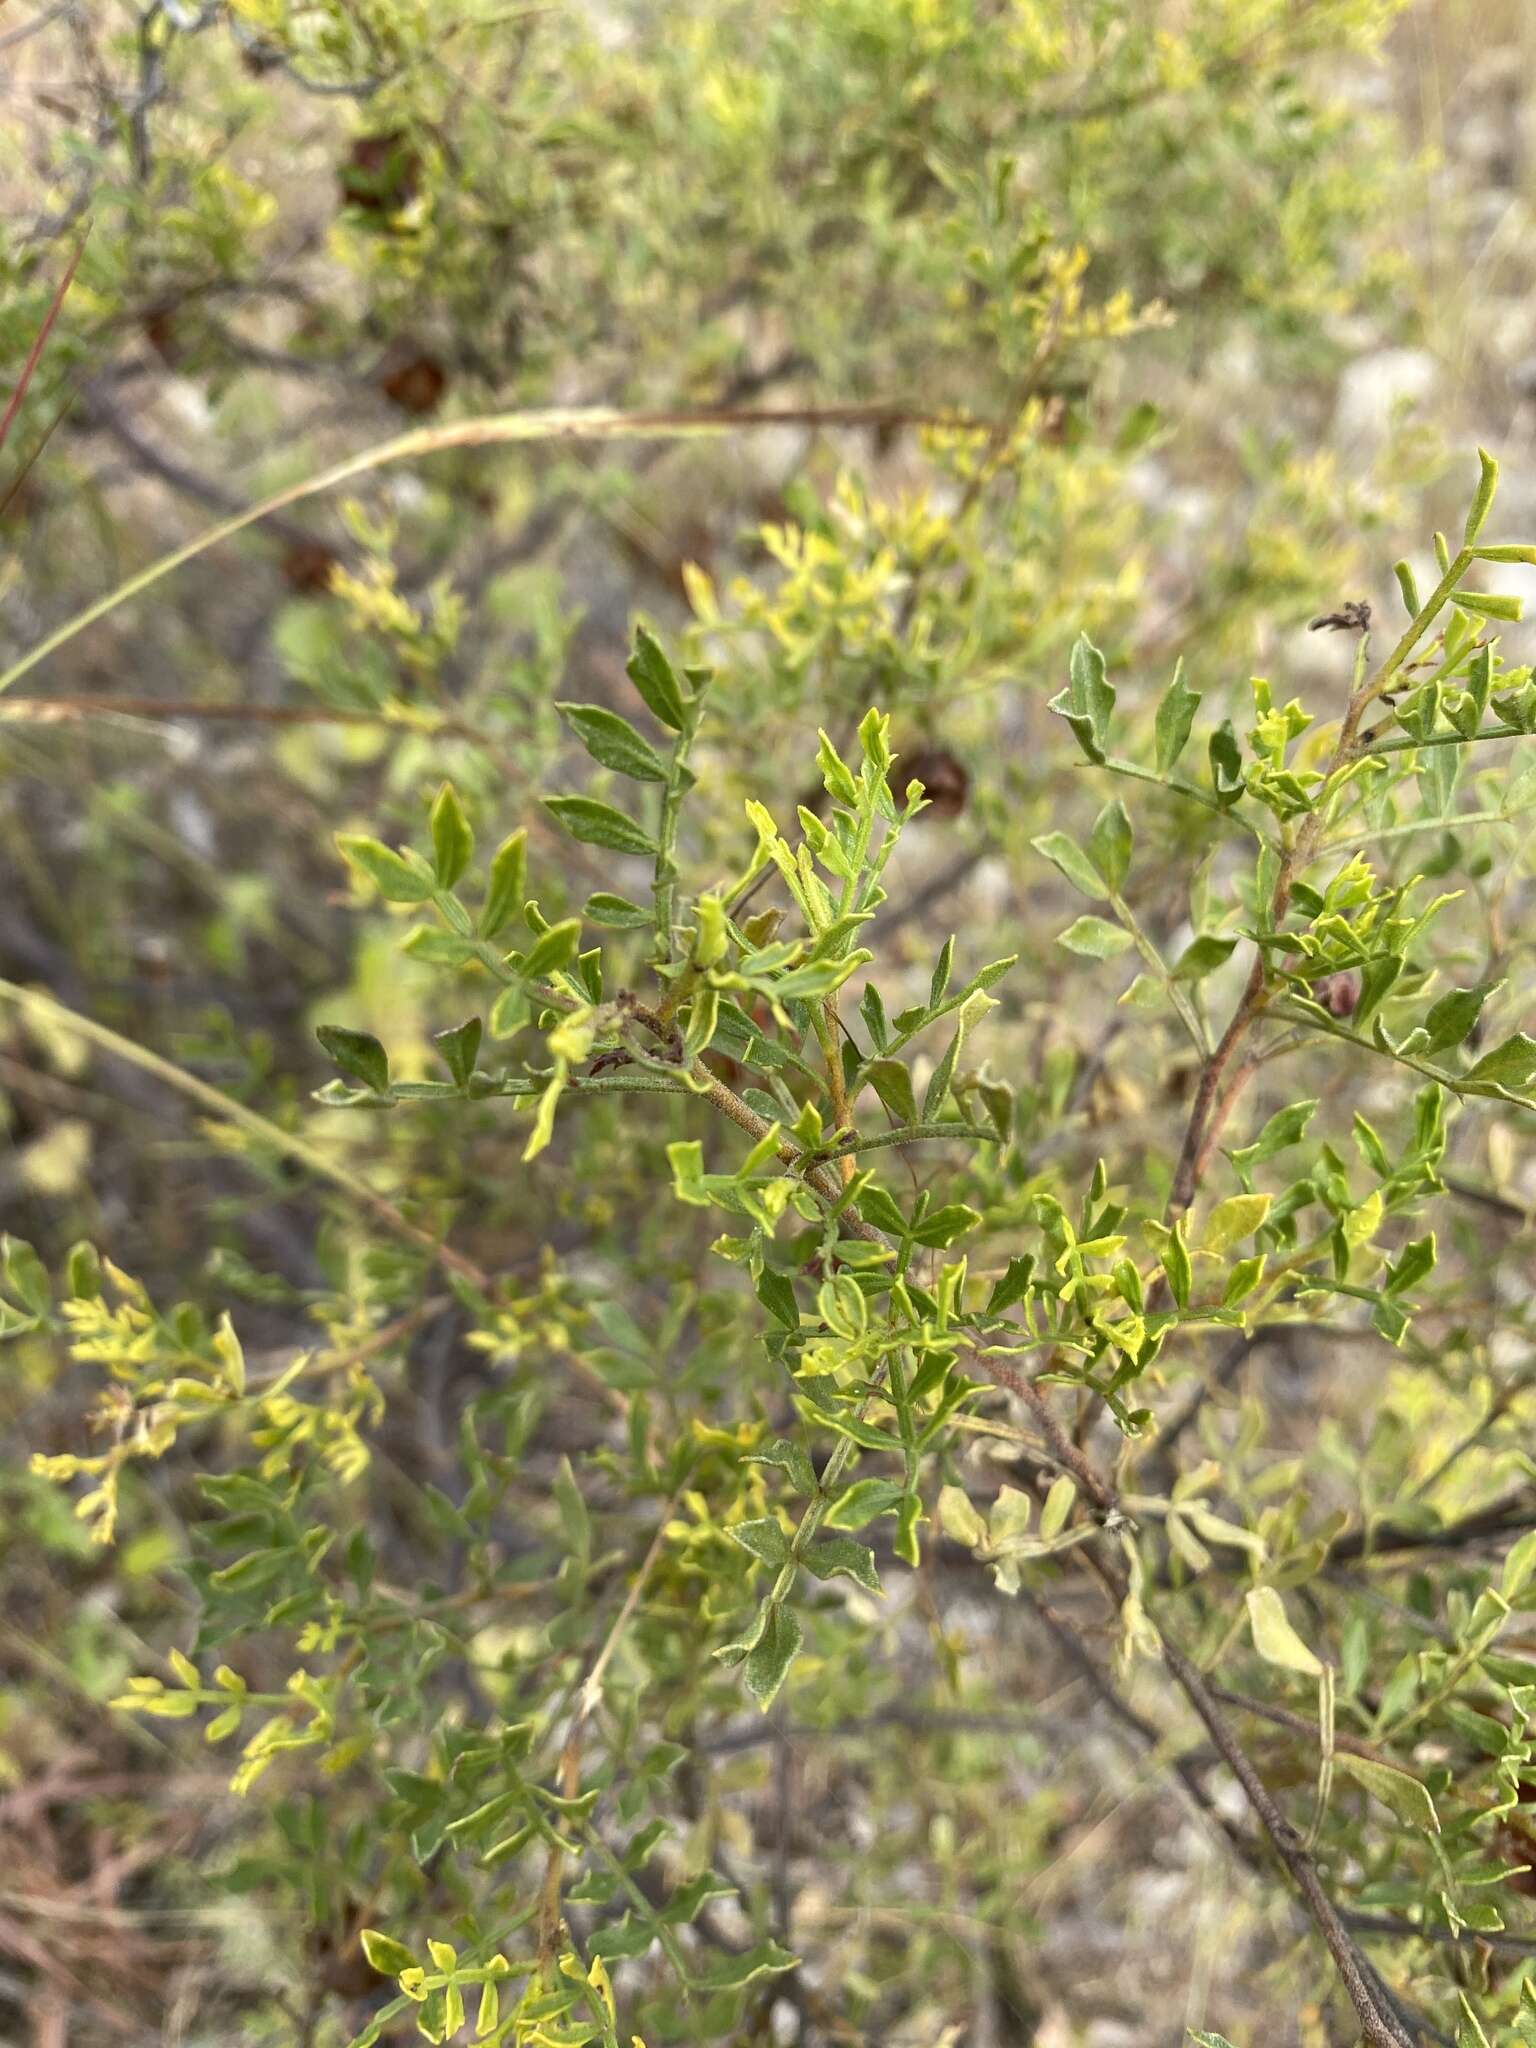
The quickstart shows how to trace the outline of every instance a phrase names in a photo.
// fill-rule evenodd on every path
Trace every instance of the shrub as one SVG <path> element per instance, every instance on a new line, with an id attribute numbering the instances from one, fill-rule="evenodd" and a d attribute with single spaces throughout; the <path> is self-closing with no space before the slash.
<path id="1" fill-rule="evenodd" d="M 1155 1837 L 1124 1867 L 1094 1840 L 1152 1771 L 1249 1908 L 1209 1999 L 1240 2038 L 1536 2040 L 1527 1825 L 1535 1574 L 1519 1163 L 1536 1084 L 1520 923 L 1536 682 L 1500 643 L 1532 545 L 1491 537 L 1497 465 L 1485 454 L 1456 538 L 1398 566 L 1395 628 L 1360 598 L 1424 453 L 1403 439 L 1359 482 L 1301 440 L 1229 450 L 1168 399 L 1234 336 L 1299 407 L 1395 280 L 1377 224 L 1388 149 L 1308 67 L 1369 46 L 1385 9 L 1227 0 L 1200 10 L 931 4 L 639 10 L 611 35 L 563 16 L 263 3 L 152 10 L 125 45 L 137 81 L 8 260 L 5 348 L 20 366 L 61 298 L 60 232 L 92 210 L 74 282 L 7 427 L 30 456 L 73 389 L 87 430 L 181 495 L 237 508 L 244 497 L 122 411 L 110 349 L 130 331 L 212 407 L 203 461 L 257 449 L 255 508 L 157 554 L 98 481 L 95 529 L 136 564 L 98 600 L 89 504 L 53 503 L 55 453 L 31 469 L 23 629 L 8 670 L 25 902 L 4 995 L 17 1102 L 19 1181 L 35 1238 L 6 1239 L 0 1317 L 19 1386 L 47 1396 L 41 1449 L 7 1471 L 20 1639 L 74 1680 L 64 1719 L 127 1760 L 130 1836 L 161 1837 L 196 1734 L 232 1757 L 232 1801 L 147 1893 L 156 1909 L 228 1895 L 258 1908 L 259 1953 L 227 1943 L 197 2024 L 292 2043 L 465 2038 L 522 2042 L 1033 2038 L 1048 1998 L 1030 1973 L 1066 1884 L 1100 1923 L 1186 1915 L 1158 1905 Z M 107 711 L 144 733 L 250 727 L 272 744 L 256 768 L 241 739 L 79 772 Z M 115 661 L 174 671 L 174 694 L 23 694 L 116 632 Z M 338 455 L 325 418 L 268 446 L 315 378 L 376 423 L 387 407 L 433 418 Z M 1124 2007 L 1151 2040 L 1200 2009 L 1137 1961 Z M 1155 501 L 1184 462 L 1230 481 L 1183 537 Z M 34 1676 L 16 1677 L 13 1769 L 52 1760 Z M 39 2012 L 62 1993 L 96 2027 L 89 1977 L 33 1945 Z M 175 938 L 164 1014 L 135 942 Z M 799 435 L 787 481 L 750 453 L 770 429 Z M 585 557 L 548 552 L 586 520 L 617 537 Z M 140 1118 L 88 1145 L 101 1093 Z"/>

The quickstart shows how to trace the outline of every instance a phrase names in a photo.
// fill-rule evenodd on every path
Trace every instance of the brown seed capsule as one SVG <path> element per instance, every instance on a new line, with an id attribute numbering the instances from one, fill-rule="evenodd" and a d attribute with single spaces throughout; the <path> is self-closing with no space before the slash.
<path id="1" fill-rule="evenodd" d="M 1335 1018 L 1349 1017 L 1356 1008 L 1361 991 L 1360 976 L 1353 971 L 1341 971 L 1324 977 L 1314 984 L 1313 993 L 1316 1000 Z"/>
<path id="2" fill-rule="evenodd" d="M 402 351 L 388 360 L 380 377 L 380 387 L 387 397 L 404 411 L 415 414 L 425 414 L 435 409 L 446 387 L 447 374 L 440 362 L 429 354 L 415 351 Z"/>
<path id="3" fill-rule="evenodd" d="M 344 204 L 370 214 L 390 214 L 400 211 L 417 195 L 421 158 L 403 131 L 396 131 L 358 137 L 338 174 Z"/>
<path id="4" fill-rule="evenodd" d="M 969 788 L 969 772 L 952 752 L 940 747 L 929 747 L 897 760 L 892 772 L 892 782 L 900 794 L 914 780 L 922 784 L 929 807 L 921 816 L 951 818 L 958 816 L 966 804 Z"/>
<path id="5" fill-rule="evenodd" d="M 281 51 L 268 44 L 253 40 L 245 43 L 240 55 L 241 66 L 248 76 L 259 78 L 282 66 L 283 60 Z"/>
<path id="6" fill-rule="evenodd" d="M 182 353 L 177 335 L 174 308 L 162 305 L 154 308 L 143 317 L 142 331 L 146 340 L 168 367 L 173 367 Z"/>
<path id="7" fill-rule="evenodd" d="M 328 591 L 332 571 L 338 566 L 336 556 L 319 541 L 299 541 L 288 549 L 282 561 L 282 575 L 291 588 L 304 595 Z"/>

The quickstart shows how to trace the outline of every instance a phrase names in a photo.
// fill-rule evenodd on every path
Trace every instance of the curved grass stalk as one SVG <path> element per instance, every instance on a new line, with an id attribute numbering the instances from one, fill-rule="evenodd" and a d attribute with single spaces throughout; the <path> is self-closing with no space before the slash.
<path id="1" fill-rule="evenodd" d="M 940 418 L 885 405 L 626 412 L 610 408 L 558 408 L 487 415 L 409 431 L 344 459 L 233 514 L 142 569 L 58 627 L 0 675 L 1 694 L 84 630 L 210 549 L 292 505 L 324 493 L 370 471 L 455 448 L 565 440 L 703 437 L 755 426 L 945 424 Z"/>

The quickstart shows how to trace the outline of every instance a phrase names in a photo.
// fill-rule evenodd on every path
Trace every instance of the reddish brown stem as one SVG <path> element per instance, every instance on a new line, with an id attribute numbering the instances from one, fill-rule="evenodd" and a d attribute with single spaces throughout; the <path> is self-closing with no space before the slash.
<path id="1" fill-rule="evenodd" d="M 82 257 L 89 231 L 88 226 L 77 244 L 50 303 L 47 313 L 29 352 L 0 422 L 0 448 L 2 448 L 38 365 Z"/>

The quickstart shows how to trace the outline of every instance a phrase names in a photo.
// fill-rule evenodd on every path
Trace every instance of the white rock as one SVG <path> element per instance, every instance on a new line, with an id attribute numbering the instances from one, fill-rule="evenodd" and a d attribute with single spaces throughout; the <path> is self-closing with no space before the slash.
<path id="1" fill-rule="evenodd" d="M 1439 377 L 1436 362 L 1427 351 L 1405 348 L 1379 350 L 1351 364 L 1340 378 L 1333 430 L 1335 445 L 1352 449 L 1384 439 L 1399 411 L 1412 409 L 1430 395 Z"/>

